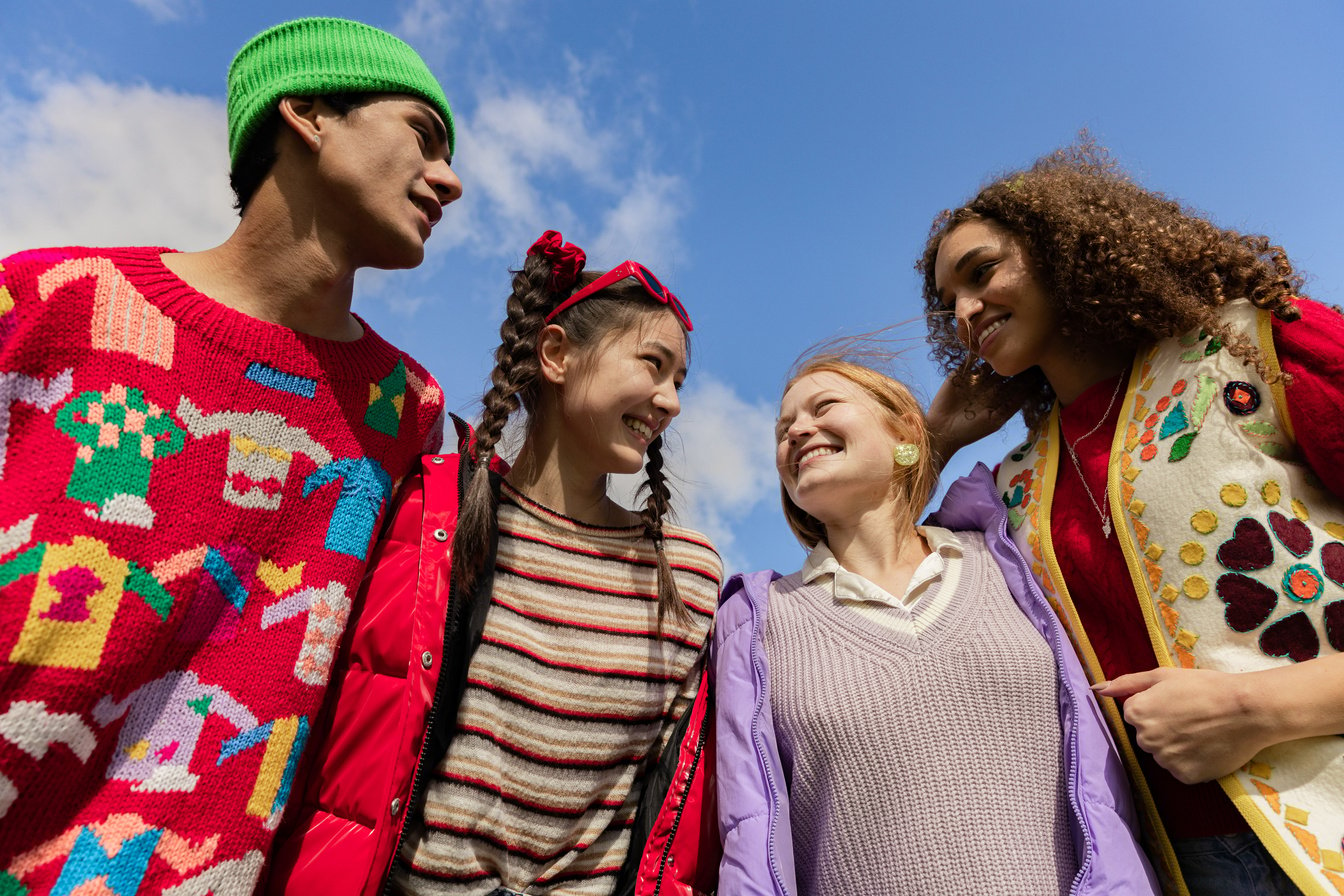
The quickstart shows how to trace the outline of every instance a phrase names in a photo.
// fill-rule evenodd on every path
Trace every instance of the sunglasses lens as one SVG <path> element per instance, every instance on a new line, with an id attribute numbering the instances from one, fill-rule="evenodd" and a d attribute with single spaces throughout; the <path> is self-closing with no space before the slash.
<path id="1" fill-rule="evenodd" d="M 639 275 L 643 280 L 646 287 L 662 300 L 667 301 L 668 294 L 666 289 L 661 283 L 648 269 L 636 263 L 635 268 Z"/>
<path id="2" fill-rule="evenodd" d="M 676 315 L 689 331 L 692 327 L 689 317 L 683 305 L 675 297 L 668 294 L 669 304 Z"/>

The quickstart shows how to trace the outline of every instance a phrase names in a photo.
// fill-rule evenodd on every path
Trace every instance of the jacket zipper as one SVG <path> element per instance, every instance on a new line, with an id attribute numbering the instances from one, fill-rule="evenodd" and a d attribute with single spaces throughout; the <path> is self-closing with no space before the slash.
<path id="1" fill-rule="evenodd" d="M 1074 758 L 1068 791 L 1069 801 L 1082 833 L 1084 842 L 1084 851 L 1079 867 L 1069 891 L 1070 896 L 1076 896 L 1091 865 L 1093 852 L 1092 838 L 1077 797 L 1080 768 L 1078 745 L 1078 724 L 1079 713 L 1077 697 L 1069 686 L 1060 668 L 1057 673 L 1062 688 L 1068 691 L 1075 708 L 1068 736 L 1068 755 Z M 1062 623 L 1045 601 L 1044 596 L 1033 592 L 1033 598 L 1038 607 L 1045 603 L 1045 609 L 1055 620 L 1055 624 L 1051 627 L 1056 663 L 1059 664 L 1065 648 L 1060 630 Z M 1034 577 L 1019 551 L 1014 550 L 1015 562 L 1029 589 L 1033 587 Z M 1004 544 L 1013 544 L 1007 534 L 1007 514 L 996 512 L 997 533 Z"/>
<path id="2" fill-rule="evenodd" d="M 707 739 L 708 727 L 702 718 L 699 728 L 696 747 L 693 755 L 692 762 L 686 785 L 686 790 L 674 816 L 671 828 L 659 862 L 659 868 L 654 890 L 654 896 L 659 896 L 670 852 L 674 843 L 684 809 L 689 800 L 691 787 L 699 770 L 700 759 Z M 702 687 L 710 687 L 707 679 L 702 682 Z"/>
<path id="3" fill-rule="evenodd" d="M 778 807 L 780 800 L 780 795 L 759 737 L 760 710 L 758 706 L 753 718 L 753 740 L 762 769 L 764 770 L 772 801 L 772 807 Z M 782 880 L 775 849 L 775 826 L 778 816 L 777 810 L 771 817 L 767 838 L 767 847 L 768 859 L 777 889 L 780 894 L 788 894 Z M 753 624 L 752 639 L 750 649 L 753 666 L 758 682 L 765 683 L 765 673 L 760 660 L 756 636 L 757 627 Z M 768 584 L 765 600 L 768 600 Z M 759 609 L 753 605 L 753 611 Z"/>
<path id="4" fill-rule="evenodd" d="M 413 776 L 410 798 L 403 808 L 396 843 L 383 877 L 383 884 L 380 891 L 383 896 L 392 896 L 392 872 L 406 837 L 406 832 L 410 814 L 419 803 L 425 783 L 424 774 L 428 758 L 426 744 L 433 731 L 441 703 L 441 690 L 439 686 L 442 682 L 448 657 L 449 640 L 451 636 L 451 627 L 445 619 L 444 642 L 440 659 L 439 677 L 435 689 L 434 699 L 426 718 L 416 770 Z M 448 599 L 445 611 L 450 617 L 457 602 L 458 589 L 457 580 L 450 578 Z M 459 503 L 461 499 L 459 479 Z"/>

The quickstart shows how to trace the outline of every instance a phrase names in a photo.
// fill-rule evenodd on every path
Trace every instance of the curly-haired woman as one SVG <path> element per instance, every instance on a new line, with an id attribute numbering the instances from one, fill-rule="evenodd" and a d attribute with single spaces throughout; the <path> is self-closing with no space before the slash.
<path id="1" fill-rule="evenodd" d="M 1344 446 L 1337 421 L 1344 398 L 1344 317 L 1301 296 L 1302 279 L 1284 252 L 1266 238 L 1229 231 L 1127 178 L 1104 150 L 1086 138 L 985 186 L 968 204 L 937 217 L 920 263 L 934 354 L 949 375 L 930 421 L 944 430 L 944 455 L 984 431 L 980 421 L 1021 410 L 1031 436 L 997 468 L 998 487 L 1009 509 L 1009 529 L 1066 622 L 1086 664 L 1104 701 L 1151 828 L 1154 856 L 1176 893 L 1344 893 L 1344 694 Z M 965 407 L 999 409 L 974 416 Z"/>

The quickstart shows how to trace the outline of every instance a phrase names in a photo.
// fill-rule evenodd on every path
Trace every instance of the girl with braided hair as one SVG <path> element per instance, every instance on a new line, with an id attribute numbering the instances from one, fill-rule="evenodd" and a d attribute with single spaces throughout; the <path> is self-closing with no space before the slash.
<path id="1" fill-rule="evenodd" d="M 408 484 L 373 560 L 337 670 L 316 760 L 303 787 L 303 807 L 275 857 L 272 893 L 524 894 L 710 893 L 718 860 L 711 768 L 709 689 L 703 660 L 722 573 L 721 560 L 705 536 L 672 523 L 661 451 L 664 431 L 679 411 L 691 322 L 680 302 L 643 266 L 630 260 L 606 272 L 585 272 L 583 251 L 549 230 L 530 250 L 514 281 L 478 430 L 458 422 L 458 453 L 425 458 L 420 478 Z M 608 476 L 642 468 L 648 497 L 637 514 L 607 495 Z M 497 457 L 506 424 L 521 409 L 527 413 L 526 436 L 511 466 Z"/>
<path id="2" fill-rule="evenodd" d="M 1020 410 L 1031 434 L 996 470 L 1011 534 L 1060 613 L 1098 691 L 1148 822 L 1150 852 L 1170 892 L 1204 894 L 1344 893 L 1344 670 L 1344 448 L 1338 421 L 1344 397 L 1344 317 L 1302 296 L 1302 279 L 1283 250 L 1267 238 L 1228 230 L 1131 180 L 1087 137 L 987 185 L 966 205 L 938 216 L 919 264 L 933 348 L 949 376 L 931 414 L 945 456 Z"/>

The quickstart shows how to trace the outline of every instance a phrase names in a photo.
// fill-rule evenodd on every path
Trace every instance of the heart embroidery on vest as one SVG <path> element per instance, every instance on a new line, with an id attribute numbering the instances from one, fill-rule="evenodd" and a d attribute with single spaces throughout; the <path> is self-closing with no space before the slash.
<path id="1" fill-rule="evenodd" d="M 1310 620 L 1305 613 L 1299 611 L 1279 620 L 1267 628 L 1261 635 L 1259 640 L 1262 651 L 1268 655 L 1279 657 L 1288 657 L 1298 663 L 1315 658 L 1319 653 L 1320 645 L 1319 638 Z"/>
<path id="2" fill-rule="evenodd" d="M 1269 524 L 1274 533 L 1287 550 L 1295 556 L 1300 558 L 1306 555 L 1312 548 L 1313 540 L 1309 527 L 1301 520 L 1287 516 L 1275 511 L 1269 514 Z"/>
<path id="3" fill-rule="evenodd" d="M 1228 626 L 1235 631 L 1244 633 L 1254 630 L 1268 619 L 1277 604 L 1278 597 L 1274 591 L 1263 584 L 1247 576 L 1230 573 L 1220 577 L 1215 586 L 1219 597 L 1226 603 L 1225 618 Z"/>
<path id="4" fill-rule="evenodd" d="M 1322 546 L 1321 553 L 1321 563 L 1325 575 L 1337 584 L 1344 588 L 1344 544 L 1337 542 L 1330 542 Z"/>
<path id="5" fill-rule="evenodd" d="M 1269 566 L 1273 558 L 1273 551 L 1269 534 L 1263 525 L 1254 519 L 1244 518 L 1239 520 L 1234 530 L 1233 536 L 1220 546 L 1217 553 L 1217 560 L 1228 569 L 1242 572 L 1261 569 Z"/>
<path id="6" fill-rule="evenodd" d="M 1324 621 L 1327 640 L 1336 651 L 1344 651 L 1344 600 L 1336 600 L 1324 606 L 1323 611 Z"/>

